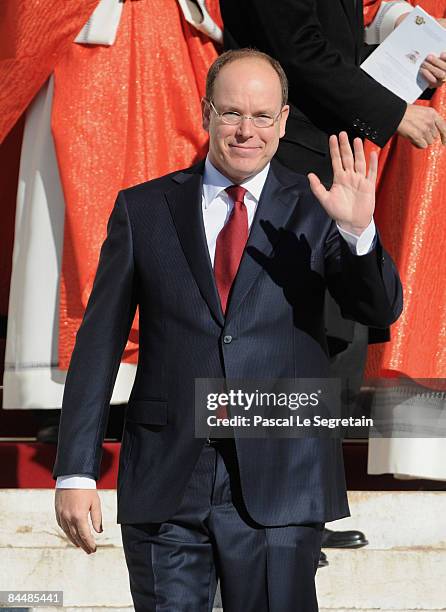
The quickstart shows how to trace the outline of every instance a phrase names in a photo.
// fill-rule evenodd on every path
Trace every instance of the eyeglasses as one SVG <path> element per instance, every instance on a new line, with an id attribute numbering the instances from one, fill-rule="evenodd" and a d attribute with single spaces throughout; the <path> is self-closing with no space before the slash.
<path id="1" fill-rule="evenodd" d="M 258 128 L 265 128 L 272 127 L 284 110 L 281 110 L 277 115 L 273 116 L 263 113 L 259 115 L 253 116 L 241 114 L 235 111 L 226 111 L 222 113 L 219 113 L 211 100 L 205 99 L 215 113 L 221 120 L 223 123 L 235 126 L 240 124 L 244 118 L 251 120 L 254 126 Z"/>

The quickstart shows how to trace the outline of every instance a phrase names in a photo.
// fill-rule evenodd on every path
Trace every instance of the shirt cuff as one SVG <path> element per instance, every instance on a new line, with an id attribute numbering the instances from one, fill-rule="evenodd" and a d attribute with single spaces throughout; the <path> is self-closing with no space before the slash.
<path id="1" fill-rule="evenodd" d="M 56 488 L 84 489 L 96 489 L 96 480 L 89 476 L 82 474 L 73 474 L 71 475 L 58 476 L 56 482 Z"/>
<path id="2" fill-rule="evenodd" d="M 352 253 L 359 256 L 370 253 L 374 249 L 376 238 L 376 228 L 373 218 L 370 223 L 360 236 L 348 232 L 337 225 L 338 231 L 349 246 Z"/>

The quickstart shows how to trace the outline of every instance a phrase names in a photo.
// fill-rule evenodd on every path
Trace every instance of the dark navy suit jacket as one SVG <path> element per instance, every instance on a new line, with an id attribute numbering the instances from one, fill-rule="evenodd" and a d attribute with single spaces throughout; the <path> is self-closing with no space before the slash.
<path id="1" fill-rule="evenodd" d="M 323 316 L 325 287 L 329 288 L 345 315 L 372 326 L 389 326 L 402 310 L 402 288 L 393 263 L 377 239 L 375 250 L 361 257 L 353 255 L 332 222 L 311 192 L 306 178 L 272 162 L 232 291 L 225 318 L 222 313 L 206 241 L 201 207 L 203 164 L 121 191 L 110 219 L 90 300 L 78 334 L 66 382 L 54 476 L 78 473 L 99 476 L 101 450 L 115 378 L 137 305 L 140 319 L 139 365 L 127 409 L 118 476 L 118 523 L 163 522 L 175 513 L 205 440 L 194 437 L 194 379 L 199 378 L 268 378 L 323 377 L 329 374 Z M 249 514 L 259 524 L 272 526 L 330 521 L 348 515 L 341 443 L 339 439 L 236 439 L 236 445 L 243 497 Z M 223 343 L 223 336 L 232 336 L 231 343 Z"/>

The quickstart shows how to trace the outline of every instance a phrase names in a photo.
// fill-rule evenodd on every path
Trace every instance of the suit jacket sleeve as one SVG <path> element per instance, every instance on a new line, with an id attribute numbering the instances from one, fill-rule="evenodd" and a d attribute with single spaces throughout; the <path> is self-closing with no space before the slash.
<path id="1" fill-rule="evenodd" d="M 88 474 L 98 479 L 103 442 L 109 414 L 109 404 L 121 358 L 136 310 L 136 298 L 132 235 L 125 197 L 121 191 L 108 223 L 107 237 L 102 247 L 97 271 L 91 294 L 82 323 L 78 331 L 65 385 L 61 417 L 57 455 L 53 473 L 54 477 L 66 474 Z"/>
<path id="2" fill-rule="evenodd" d="M 348 245 L 339 233 L 333 221 L 326 242 L 326 277 L 329 291 L 340 307 L 343 317 L 357 321 L 365 325 L 378 328 L 386 328 L 396 321 L 402 312 L 403 302 L 403 296 L 402 287 L 397 270 L 389 254 L 385 251 L 377 234 L 374 249 L 365 255 L 358 256 L 353 254 Z"/>
<path id="3" fill-rule="evenodd" d="M 352 135 L 367 137 L 380 146 L 384 145 L 397 129 L 407 107 L 404 101 L 371 78 L 352 62 L 345 61 L 339 51 L 329 41 L 323 31 L 317 15 L 315 0 L 282 0 L 275 2 L 268 0 L 251 0 L 240 5 L 239 21 L 248 20 L 249 40 L 244 37 L 243 23 L 239 27 L 235 18 L 236 11 L 229 10 L 231 2 L 221 2 L 223 20 L 227 29 L 226 36 L 239 46 L 254 46 L 278 59 L 287 74 L 290 85 L 290 100 L 298 108 L 317 126 L 328 133 L 346 130 Z"/>

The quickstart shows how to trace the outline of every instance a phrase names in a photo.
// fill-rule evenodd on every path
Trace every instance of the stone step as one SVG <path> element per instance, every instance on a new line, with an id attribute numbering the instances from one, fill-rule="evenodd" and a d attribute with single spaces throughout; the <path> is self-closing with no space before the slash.
<path id="1" fill-rule="evenodd" d="M 351 492 L 349 496 L 352 516 L 328 525 L 334 529 L 362 529 L 370 541 L 370 546 L 356 550 L 326 549 L 330 565 L 317 573 L 317 586 L 321 612 L 348 612 L 432 610 L 446 610 L 446 492 Z M 0 590 L 64 590 L 64 611 L 97 612 L 108 610 L 132 612 L 127 572 L 121 544 L 120 529 L 116 522 L 116 491 L 100 491 L 103 514 L 104 533 L 96 535 L 98 551 L 89 557 L 71 545 L 57 525 L 54 516 L 54 494 L 52 490 L 8 489 L 0 492 Z M 37 607 L 35 612 L 55 612 L 55 607 L 48 608 Z M 215 612 L 221 604 L 217 597 Z"/>
<path id="2" fill-rule="evenodd" d="M 317 585 L 318 599 L 322 607 L 332 610 L 361 607 L 380 610 L 384 608 L 406 611 L 413 609 L 422 610 L 437 610 L 446 608 L 446 550 L 420 549 L 394 550 L 376 550 L 364 548 L 356 551 L 340 550 L 330 551 L 329 558 L 330 565 L 317 573 Z"/>
<path id="3" fill-rule="evenodd" d="M 16 607 L 12 608 L 2 608 L 2 612 L 135 612 L 133 607 L 118 608 L 106 607 L 108 608 L 101 607 L 79 608 L 80 607 L 62 608 L 41 608 L 19 608 Z M 337 609 L 336 612 L 395 612 L 395 608 L 390 608 L 386 609 L 380 608 L 347 608 Z M 430 610 L 417 608 L 413 608 L 404 610 L 404 612 L 430 612 Z M 319 612 L 332 612 L 333 608 L 319 608 Z M 213 608 L 213 612 L 224 612 L 222 608 Z M 446 608 L 440 608 L 439 612 L 445 610 Z"/>
<path id="4" fill-rule="evenodd" d="M 352 516 L 329 524 L 330 529 L 338 529 L 342 530 L 359 529 L 365 531 L 369 542 L 368 550 L 373 549 L 377 550 L 422 547 L 446 549 L 446 492 L 404 491 L 354 491 L 348 493 Z M 16 547 L 57 547 L 66 548 L 70 545 L 56 523 L 54 515 L 54 494 L 52 490 L 42 489 L 1 489 L 0 494 L 0 549 L 12 545 Z M 116 492 L 111 490 L 100 490 L 104 529 L 103 534 L 95 534 L 99 546 L 121 546 L 120 528 L 116 523 Z"/>
<path id="5" fill-rule="evenodd" d="M 349 502 L 352 516 L 330 523 L 327 527 L 336 530 L 344 530 L 357 529 L 364 531 L 369 541 L 368 550 L 404 550 L 411 548 L 446 549 L 446 491 L 351 491 L 349 495 Z"/>
<path id="6" fill-rule="evenodd" d="M 352 608 L 393 608 L 397 610 L 424 609 L 435 610 L 444 608 L 446 600 L 445 578 L 446 564 L 446 551 L 432 550 L 378 551 L 363 549 L 356 551 L 329 551 L 330 566 L 319 571 L 317 575 L 317 589 L 320 603 L 327 609 Z M 119 548 L 102 548 L 94 555 L 80 557 L 80 551 L 73 549 L 27 549 L 25 555 L 23 548 L 5 549 L 1 552 L 2 562 L 1 590 L 64 590 L 64 604 L 68 607 L 72 606 L 88 608 L 97 604 L 109 607 L 126 608 L 131 602 L 126 568 L 122 552 Z"/>

